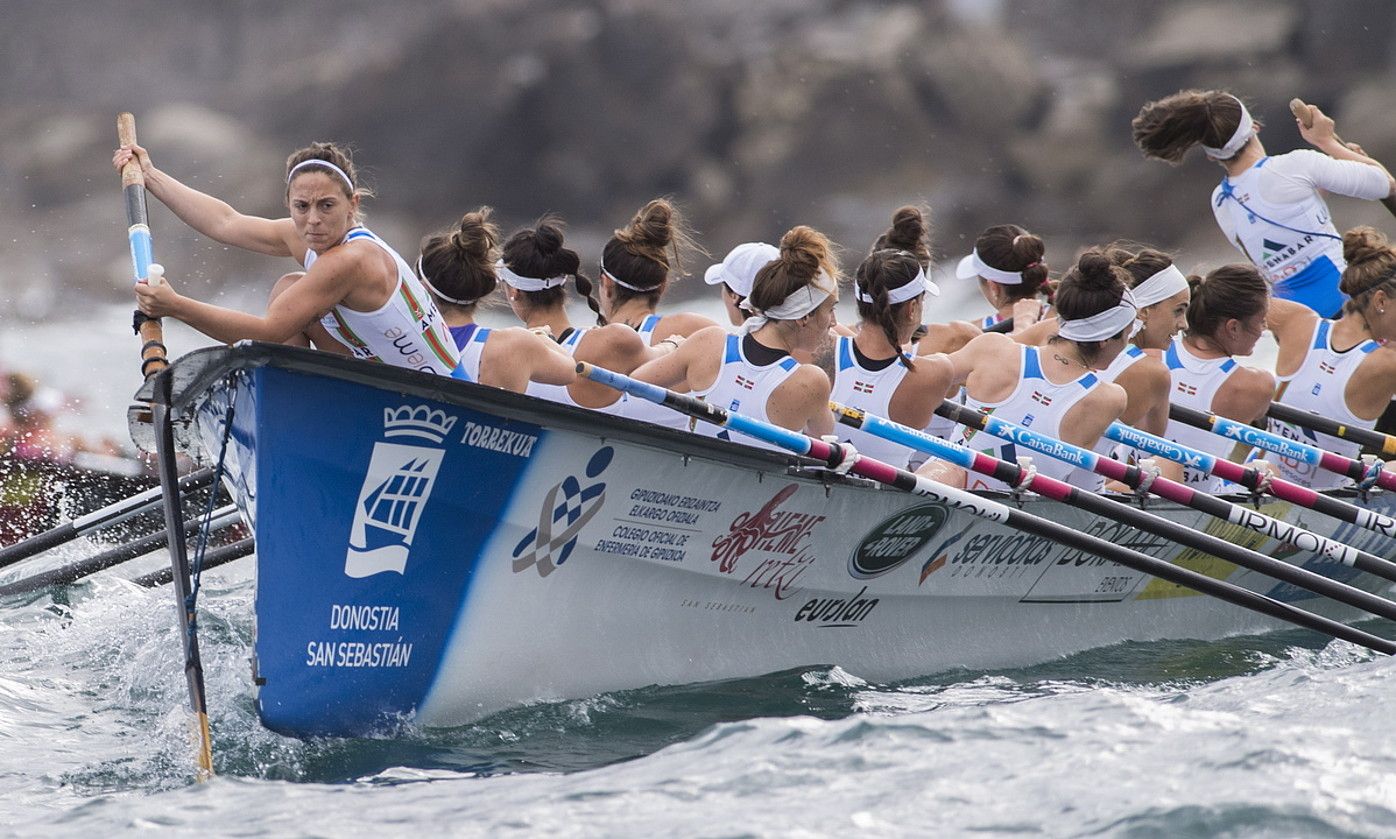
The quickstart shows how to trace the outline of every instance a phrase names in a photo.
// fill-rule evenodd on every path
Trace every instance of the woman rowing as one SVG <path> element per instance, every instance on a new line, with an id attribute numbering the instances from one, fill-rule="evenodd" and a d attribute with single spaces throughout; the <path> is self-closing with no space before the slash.
<path id="1" fill-rule="evenodd" d="M 960 261 L 956 270 L 957 278 L 962 280 L 977 279 L 981 292 L 994 311 L 980 321 L 980 329 L 991 329 L 1012 318 L 1012 331 L 1020 332 L 1046 316 L 1050 310 L 1052 298 L 1048 269 L 1044 261 L 1045 246 L 1040 238 L 1015 225 L 996 225 L 985 230 L 976 240 L 973 252 Z"/>
<path id="2" fill-rule="evenodd" d="M 201 302 L 175 292 L 167 283 L 136 285 L 139 308 L 150 317 L 172 316 L 224 344 L 246 339 L 275 342 L 312 343 L 319 348 L 445 376 L 455 368 L 460 356 L 435 305 L 409 266 L 394 250 L 360 223 L 360 202 L 367 192 L 359 187 L 350 156 L 332 143 L 316 143 L 292 153 L 286 164 L 286 203 L 291 216 L 273 220 L 242 214 L 223 201 L 185 185 L 153 166 L 144 147 L 123 145 L 112 158 L 117 170 L 133 159 L 142 167 L 147 189 L 190 227 L 222 243 L 273 256 L 286 256 L 298 260 L 306 270 L 284 275 L 274 287 L 265 315 L 261 317 Z"/>
<path id="3" fill-rule="evenodd" d="M 561 387 L 575 380 L 575 364 L 570 358 L 556 350 L 549 339 L 520 328 L 492 329 L 479 326 L 473 318 L 478 304 L 492 294 L 497 284 L 494 256 L 499 230 L 490 220 L 490 208 L 484 207 L 466 214 L 452 230 L 426 238 L 416 263 L 417 274 L 439 309 L 461 358 L 453 373 L 455 377 L 520 393 L 536 383 Z"/>
<path id="4" fill-rule="evenodd" d="M 763 242 L 748 242 L 736 246 L 717 264 L 710 266 L 704 274 L 706 284 L 720 286 L 720 293 L 730 324 L 734 327 L 740 327 L 749 315 L 742 307 L 750 293 L 757 273 L 767 264 L 779 258 L 779 248 Z"/>
<path id="5" fill-rule="evenodd" d="M 835 371 L 831 400 L 918 429 L 928 426 L 946 391 L 953 370 L 945 354 L 914 358 L 905 350 L 914 332 L 922 325 L 927 295 L 939 295 L 939 289 L 927 276 L 922 261 L 910 250 L 885 248 L 875 249 L 857 268 L 854 293 L 860 320 L 854 337 L 837 336 L 835 346 Z M 840 426 L 840 435 L 866 455 L 904 469 L 916 454 L 912 449 L 860 430 Z M 923 228 L 917 224 L 914 237 L 900 236 L 893 226 L 891 241 L 914 246 L 920 241 Z M 885 234 L 878 242 L 885 245 L 889 238 Z"/>
<path id="6" fill-rule="evenodd" d="M 1235 95 L 1219 90 L 1185 90 L 1145 105 L 1132 122 L 1133 138 L 1146 157 L 1178 164 L 1193 145 L 1200 145 L 1208 158 L 1222 167 L 1226 173 L 1212 195 L 1212 207 L 1217 222 L 1229 242 L 1236 246 L 1261 272 L 1278 298 L 1297 301 L 1325 316 L 1337 316 L 1345 300 L 1338 283 L 1344 266 L 1341 241 L 1320 190 L 1373 201 L 1392 195 L 1396 180 L 1375 160 L 1336 139 L 1333 120 L 1314 107 L 1311 127 L 1297 119 L 1300 134 L 1319 151 L 1299 150 L 1269 157 L 1258 136 L 1262 126 Z"/>
<path id="7" fill-rule="evenodd" d="M 582 271 L 579 254 L 565 246 L 563 221 L 547 214 L 532 227 L 514 232 L 504 244 L 502 256 L 493 268 L 504 283 L 511 309 L 531 330 L 545 332 L 555 339 L 563 358 L 589 362 L 617 372 L 629 373 L 641 364 L 672 350 L 681 340 L 671 336 L 650 347 L 637 331 L 623 324 L 607 324 L 592 293 L 592 284 Z M 628 402 L 617 391 L 585 379 L 578 379 L 565 386 L 532 382 L 526 391 L 529 395 L 571 405 L 620 414 L 625 413 Z M 573 327 L 566 311 L 566 287 L 569 279 L 595 315 L 596 327 Z"/>
<path id="8" fill-rule="evenodd" d="M 600 267 L 601 309 L 609 323 L 623 323 L 637 330 L 650 346 L 670 336 L 687 336 L 716 323 L 711 319 L 691 312 L 657 313 L 659 302 L 679 269 L 682 253 L 695 247 L 683 224 L 678 210 L 665 198 L 648 201 L 624 228 L 617 230 L 604 247 Z"/>
<path id="9" fill-rule="evenodd" d="M 693 334 L 674 353 L 636 369 L 634 378 L 668 387 L 680 386 L 721 407 L 787 428 L 822 435 L 832 431 L 833 421 L 828 407 L 830 380 L 820 367 L 799 363 L 791 354 L 798 350 L 813 352 L 827 338 L 837 300 L 838 265 L 828 238 L 809 227 L 798 226 L 781 237 L 779 258 L 759 270 L 745 306 L 753 315 L 735 335 L 716 325 Z M 696 432 L 766 448 L 776 447 L 699 421 Z"/>
<path id="10" fill-rule="evenodd" d="M 953 367 L 952 383 L 965 385 L 967 405 L 1049 437 L 1086 448 L 1094 447 L 1109 424 L 1120 417 L 1128 401 L 1121 386 L 1103 380 L 1099 374 L 1122 351 L 1138 314 L 1127 290 L 1127 273 L 1099 251 L 1087 251 L 1061 279 L 1056 294 L 1058 330 L 1043 348 L 1024 345 L 1003 334 L 986 332 L 949 357 Z M 1044 459 L 1036 467 L 1039 472 L 1096 492 L 1103 487 L 1102 478 L 1055 459 Z M 1016 458 L 1016 447 L 961 426 L 952 440 L 1013 462 Z M 933 459 L 922 468 L 923 473 L 956 487 L 967 484 L 965 470 Z M 970 489 L 1007 489 L 995 479 L 975 476 Z"/>
<path id="11" fill-rule="evenodd" d="M 1250 355 L 1265 327 L 1270 298 L 1268 285 L 1254 266 L 1237 264 L 1220 267 L 1203 277 L 1189 276 L 1191 291 L 1185 333 L 1171 342 L 1163 355 L 1172 380 L 1171 402 L 1248 424 L 1263 417 L 1274 394 L 1275 380 L 1271 372 L 1238 364 L 1236 358 Z M 1170 419 L 1164 435 L 1172 441 L 1223 458 L 1239 459 L 1234 442 L 1204 430 Z M 1183 480 L 1192 487 L 1210 493 L 1226 491 L 1230 484 L 1205 472 L 1184 467 Z"/>
<path id="12" fill-rule="evenodd" d="M 1341 316 L 1335 320 L 1322 319 L 1305 307 L 1273 300 L 1267 321 L 1280 347 L 1276 365 L 1280 385 L 1276 401 L 1355 427 L 1371 429 L 1396 393 L 1396 350 L 1388 342 L 1396 338 L 1396 251 L 1383 234 L 1368 226 L 1349 230 L 1343 237 L 1344 268 L 1341 289 L 1348 298 Z M 1316 489 L 1331 489 L 1345 484 L 1343 476 L 1307 464 L 1276 457 L 1274 466 L 1282 478 Z M 1270 431 L 1353 459 L 1361 453 L 1358 444 L 1270 419 Z"/>

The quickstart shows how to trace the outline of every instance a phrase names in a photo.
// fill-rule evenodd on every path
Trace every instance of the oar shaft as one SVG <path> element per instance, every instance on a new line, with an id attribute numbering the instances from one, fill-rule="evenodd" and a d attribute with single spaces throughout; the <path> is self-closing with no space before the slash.
<path id="1" fill-rule="evenodd" d="M 1341 542 L 1216 497 L 1162 477 L 1155 477 L 1148 492 L 1267 536 L 1389 580 L 1396 581 L 1396 564 Z M 1139 469 L 1058 440 L 1052 439 L 946 399 L 937 410 L 938 414 L 1027 448 L 1065 461 L 1135 488 L 1141 485 L 1143 474 Z"/>
<path id="2" fill-rule="evenodd" d="M 92 531 L 124 522 L 135 516 L 155 510 L 161 504 L 162 490 L 157 486 L 87 514 L 0 550 L 0 569 L 63 544 Z M 186 494 L 207 486 L 213 481 L 213 470 L 201 469 L 180 479 L 180 492 Z"/>
<path id="3" fill-rule="evenodd" d="M 1170 405 L 1170 418 L 1182 423 L 1206 430 L 1229 439 L 1274 453 L 1282 457 L 1316 466 L 1360 482 L 1366 477 L 1368 467 L 1359 460 L 1348 458 L 1226 418 L 1178 405 Z M 1379 470 L 1376 483 L 1386 489 L 1396 489 L 1396 473 Z"/>
<path id="4" fill-rule="evenodd" d="M 144 178 L 140 163 L 134 158 L 122 167 L 121 176 L 128 227 L 128 235 L 135 283 L 148 279 L 153 258 L 153 248 L 148 219 Z M 143 375 L 147 380 L 168 366 L 161 322 L 136 310 L 133 324 L 142 341 L 141 355 Z M 124 111 L 116 117 L 119 145 L 128 146 L 137 144 L 134 115 Z"/>
<path id="5" fill-rule="evenodd" d="M 1130 568 L 1268 616 L 1389 654 L 1396 653 L 1395 643 L 1245 589 L 1179 567 L 1073 529 L 1012 508 L 998 502 L 949 487 L 882 462 L 859 456 L 852 465 L 852 473 L 952 506 L 974 516 L 996 522 L 1111 560 Z M 840 447 L 739 414 L 728 412 L 690 396 L 677 394 L 589 364 L 579 363 L 578 374 L 708 421 L 717 416 L 715 423 L 834 465 L 847 453 Z"/>
<path id="6" fill-rule="evenodd" d="M 1181 463 L 1190 468 L 1234 482 L 1254 491 L 1263 485 L 1259 471 L 1173 442 L 1117 422 L 1109 427 L 1105 434 L 1107 438 L 1145 452 Z M 1314 490 L 1280 478 L 1272 478 L 1266 486 L 1266 491 L 1278 498 L 1391 537 L 1396 537 L 1396 519 L 1371 509 L 1324 495 Z"/>
<path id="7" fill-rule="evenodd" d="M 1180 544 L 1297 586 L 1378 616 L 1396 620 L 1396 603 L 1359 589 L 1133 507 L 1126 501 L 1102 497 L 1041 474 L 1035 474 L 1026 482 L 1026 488 L 1046 497 L 1169 539 Z M 926 433 L 856 409 L 834 406 L 835 417 L 841 422 L 866 432 L 1017 486 L 1024 477 L 1024 470 L 1018 465 L 938 439 Z"/>
<path id="8" fill-rule="evenodd" d="M 1272 402 L 1267 412 L 1268 416 L 1282 422 L 1286 422 L 1338 438 L 1347 440 L 1378 451 L 1384 456 L 1396 457 L 1396 436 L 1369 429 L 1355 427 L 1284 404 Z"/>
<path id="9" fill-rule="evenodd" d="M 256 548 L 254 538 L 250 537 L 208 551 L 203 559 L 202 570 L 206 571 L 252 554 Z M 161 586 L 172 582 L 174 572 L 169 568 L 164 568 L 136 578 L 132 581 L 137 585 L 149 588 Z"/>

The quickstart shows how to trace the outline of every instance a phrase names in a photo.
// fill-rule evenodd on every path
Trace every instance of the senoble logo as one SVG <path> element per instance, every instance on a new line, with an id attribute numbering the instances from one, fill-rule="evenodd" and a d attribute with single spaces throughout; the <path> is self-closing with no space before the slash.
<path id="1" fill-rule="evenodd" d="M 851 576 L 857 579 L 869 579 L 891 571 L 918 553 L 938 533 L 949 517 L 949 509 L 942 504 L 930 503 L 905 509 L 878 524 L 857 545 L 850 556 L 848 569 Z"/>
<path id="2" fill-rule="evenodd" d="M 430 443 L 432 447 L 384 441 L 375 444 L 355 509 L 345 567 L 346 576 L 360 578 L 386 572 L 404 573 L 411 544 L 423 510 L 429 498 L 445 451 L 440 446 L 457 420 L 443 412 L 424 405 L 415 407 L 385 408 L 384 438 L 413 438 Z"/>

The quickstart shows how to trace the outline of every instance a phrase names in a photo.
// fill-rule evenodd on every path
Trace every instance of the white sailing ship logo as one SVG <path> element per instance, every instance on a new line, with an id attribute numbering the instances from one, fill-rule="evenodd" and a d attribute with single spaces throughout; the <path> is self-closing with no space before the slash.
<path id="1" fill-rule="evenodd" d="M 361 578 L 384 572 L 404 573 L 411 544 L 423 510 L 429 498 L 445 452 L 440 446 L 458 419 L 423 405 L 384 409 L 384 438 L 413 437 L 433 443 L 436 447 L 381 441 L 375 444 L 370 463 L 361 488 L 355 511 L 345 566 L 346 576 Z"/>

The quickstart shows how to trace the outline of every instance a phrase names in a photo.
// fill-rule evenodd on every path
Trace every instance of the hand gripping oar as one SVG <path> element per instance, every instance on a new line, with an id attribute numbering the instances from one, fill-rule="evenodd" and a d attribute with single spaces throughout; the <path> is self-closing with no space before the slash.
<path id="1" fill-rule="evenodd" d="M 1369 481 L 1386 489 L 1396 489 L 1396 474 L 1382 469 L 1380 463 L 1369 466 L 1361 461 L 1341 456 L 1240 422 L 1175 404 L 1170 406 L 1170 419 L 1211 432 L 1220 436 L 1268 451 L 1289 459 L 1301 462 L 1343 475 L 1360 483 Z"/>
<path id="2" fill-rule="evenodd" d="M 147 213 L 144 176 L 139 161 L 134 158 L 120 169 L 128 227 L 128 234 L 135 282 L 151 279 L 150 267 L 153 261 L 152 242 Z M 133 328 L 142 340 L 142 375 L 147 380 L 168 366 L 161 322 L 137 310 L 134 314 Z M 117 116 L 118 143 L 124 146 L 135 145 L 137 141 L 134 116 L 126 111 Z"/>
<path id="3" fill-rule="evenodd" d="M 1346 640 L 1375 651 L 1389 654 L 1396 653 L 1396 643 L 1251 591 L 1197 573 L 995 501 L 956 489 L 858 454 L 849 471 L 864 477 L 919 496 L 931 498 L 974 516 L 999 523 L 1113 561 L 1118 564 L 1294 625 Z M 724 410 L 685 394 L 679 394 L 584 362 L 577 365 L 578 374 L 640 398 L 667 406 L 684 414 L 764 440 L 798 454 L 823 461 L 833 467 L 843 463 L 850 451 L 843 446 L 822 441 L 771 424 Z"/>
<path id="4" fill-rule="evenodd" d="M 1124 498 L 1112 499 L 1085 491 L 1059 480 L 1024 469 L 1018 465 L 941 440 L 926 433 L 831 401 L 830 406 L 841 423 L 974 471 L 991 476 L 1012 486 L 1028 489 L 1043 496 L 1163 537 L 1250 570 L 1256 571 L 1381 617 L 1396 619 L 1396 603 L 1357 588 L 1133 507 Z"/>
<path id="5" fill-rule="evenodd" d="M 210 550 L 205 554 L 201 570 L 206 571 L 252 554 L 255 549 L 255 540 L 251 536 L 233 543 Z M 132 582 L 142 587 L 153 588 L 172 582 L 173 574 L 169 567 L 135 578 Z"/>
<path id="6" fill-rule="evenodd" d="M 145 555 L 168 545 L 168 533 L 162 530 L 72 563 L 0 586 L 0 596 L 27 593 L 52 586 L 69 584 L 90 575 Z M 230 505 L 215 512 L 210 524 L 210 530 L 219 530 L 239 522 L 239 516 L 235 506 Z M 200 520 L 185 523 L 185 535 L 196 533 L 202 524 Z"/>
<path id="7" fill-rule="evenodd" d="M 1162 477 L 1155 477 L 1145 488 L 1149 492 L 1310 552 L 1316 553 L 1387 580 L 1396 581 L 1396 565 L 1382 558 L 1337 541 Z M 1142 470 L 1055 439 L 1047 438 L 995 417 L 948 400 L 935 411 L 939 415 L 1059 459 L 1135 488 L 1140 487 L 1148 476 Z"/>
<path id="8" fill-rule="evenodd" d="M 1267 492 L 1278 498 L 1391 537 L 1396 537 L 1396 519 L 1371 509 L 1325 495 L 1307 487 L 1283 479 L 1269 477 L 1257 469 L 1232 462 L 1116 422 L 1107 429 L 1105 436 L 1109 439 L 1185 465 L 1191 469 L 1208 473 L 1240 485 L 1250 490 Z"/>
<path id="9" fill-rule="evenodd" d="M 1319 415 L 1277 402 L 1272 402 L 1267 410 L 1267 416 L 1282 422 L 1290 423 L 1310 430 L 1353 442 L 1377 451 L 1386 456 L 1396 456 L 1396 436 L 1369 429 L 1350 426 Z"/>
<path id="10" fill-rule="evenodd" d="M 155 509 L 161 502 L 161 488 L 154 487 L 58 526 L 17 543 L 0 549 L 0 569 L 68 542 L 78 537 L 102 528 L 113 526 L 141 514 Z M 185 494 L 207 486 L 213 481 L 213 470 L 205 468 L 180 478 L 180 493 Z"/>
<path id="11" fill-rule="evenodd" d="M 1292 114 L 1303 123 L 1304 127 L 1308 128 L 1312 126 L 1314 119 L 1312 107 L 1297 97 L 1290 100 L 1289 105 Z M 1396 194 L 1379 200 L 1392 214 L 1396 216 Z M 1334 131 L 1334 140 L 1340 144 L 1347 145 Z"/>

